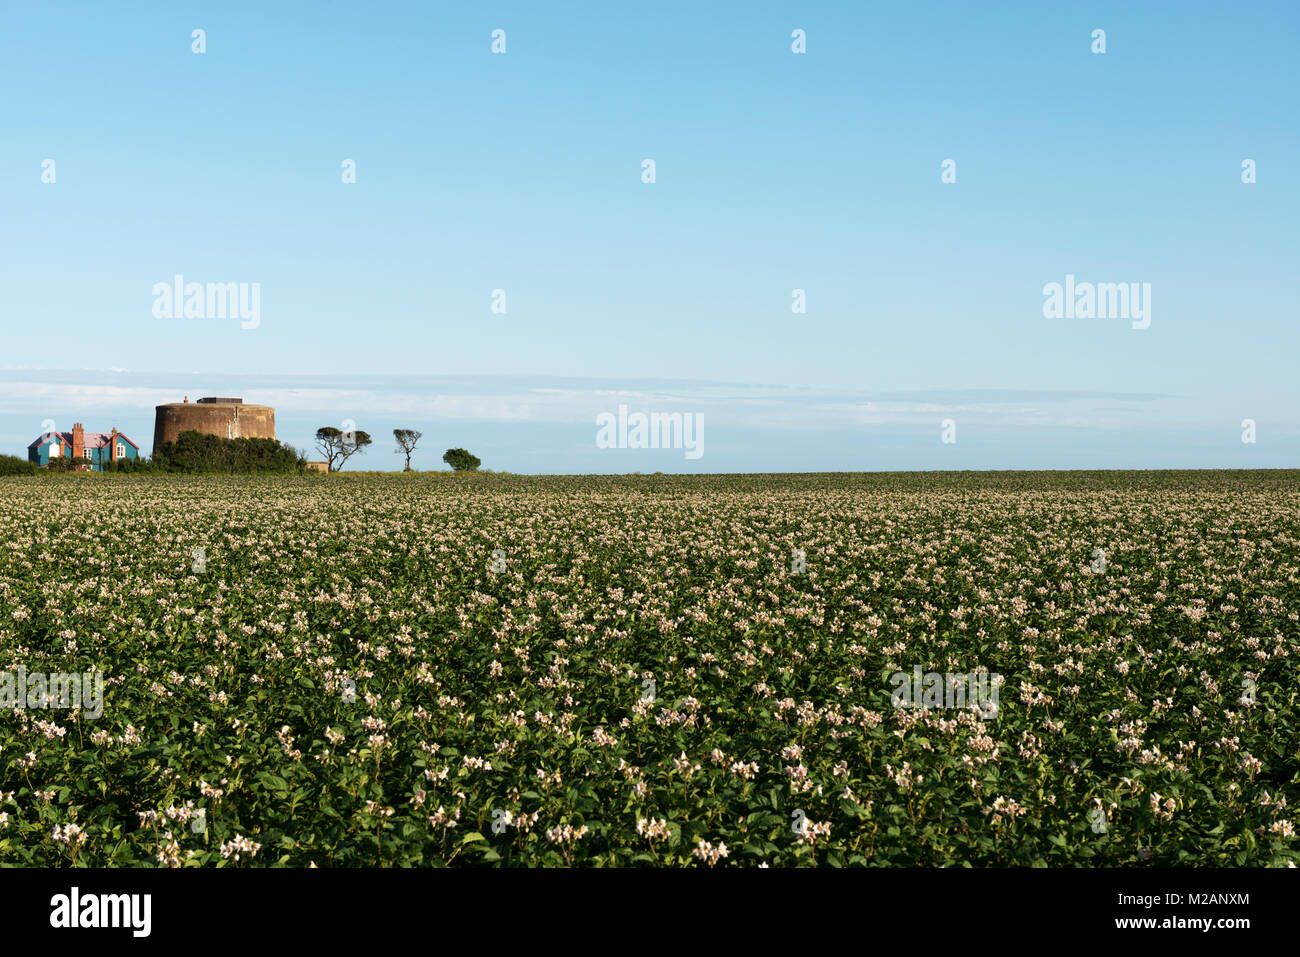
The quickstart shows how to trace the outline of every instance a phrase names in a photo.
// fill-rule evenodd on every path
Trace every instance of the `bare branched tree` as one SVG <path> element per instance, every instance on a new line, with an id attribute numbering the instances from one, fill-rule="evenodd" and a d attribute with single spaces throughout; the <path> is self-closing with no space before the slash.
<path id="1" fill-rule="evenodd" d="M 422 437 L 422 432 L 408 429 L 394 429 L 393 433 L 398 446 L 394 454 L 405 454 L 405 466 L 404 471 L 411 472 L 410 458 L 418 442 Z"/>
<path id="2" fill-rule="evenodd" d="M 322 427 L 316 431 L 316 446 L 320 453 L 327 459 L 329 472 L 339 471 L 349 458 L 374 442 L 367 432 L 356 430 L 345 432 L 335 427 Z"/>

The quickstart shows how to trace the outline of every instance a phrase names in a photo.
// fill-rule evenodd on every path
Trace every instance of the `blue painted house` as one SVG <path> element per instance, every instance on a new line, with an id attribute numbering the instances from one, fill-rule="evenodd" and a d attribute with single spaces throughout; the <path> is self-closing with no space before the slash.
<path id="1" fill-rule="evenodd" d="M 28 446 L 28 460 L 42 467 L 47 466 L 52 459 L 85 458 L 90 464 L 82 467 L 88 470 L 103 471 L 106 464 L 125 459 L 136 460 L 140 457 L 139 446 L 114 428 L 110 433 L 85 433 L 81 423 L 75 423 L 72 432 L 49 432 L 39 437 Z"/>

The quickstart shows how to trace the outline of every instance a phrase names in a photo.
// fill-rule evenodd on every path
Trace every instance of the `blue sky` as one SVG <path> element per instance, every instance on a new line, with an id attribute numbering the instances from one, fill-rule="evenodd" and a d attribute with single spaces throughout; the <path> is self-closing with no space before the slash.
<path id="1" fill-rule="evenodd" d="M 416 467 L 435 468 L 448 445 L 478 450 L 486 466 L 526 472 L 727 471 L 834 469 L 1299 466 L 1300 110 L 1300 8 L 1293 4 L 720 3 L 716 4 L 136 3 L 122 10 L 99 4 L 6 4 L 0 13 L 0 448 L 18 453 L 47 420 L 123 430 L 148 447 L 155 402 L 218 393 L 277 405 L 280 437 L 305 448 L 315 427 L 349 419 L 379 437 L 400 426 L 426 432 Z M 597 449 L 595 415 L 618 407 L 704 415 L 705 455 L 687 461 L 679 450 Z M 258 328 L 219 318 L 156 318 L 152 288 L 179 273 L 188 281 L 260 283 Z M 1151 323 L 1043 317 L 1043 286 L 1078 281 L 1151 283 Z M 383 438 L 361 464 L 398 467 Z M 806 290 L 807 314 L 791 313 L 792 289 Z M 791 53 L 793 29 L 806 30 L 807 54 Z M 941 162 L 956 160 L 957 183 L 941 183 Z M 1256 160 L 1257 183 L 1241 183 L 1243 159 Z M 1243 418 L 1257 422 L 1257 442 L 1241 443 Z M 490 311 L 493 289 L 506 290 L 506 314 Z M 956 443 L 940 442 L 944 418 L 957 422 Z M 506 31 L 506 54 L 491 53 L 493 29 Z M 341 183 L 343 160 L 356 160 L 356 184 Z M 193 29 L 206 30 L 206 53 L 191 52 Z M 641 182 L 644 158 L 656 160 L 656 183 Z M 1106 54 L 1090 52 L 1096 28 L 1106 30 Z M 56 161 L 56 182 L 42 183 L 43 160 Z"/>

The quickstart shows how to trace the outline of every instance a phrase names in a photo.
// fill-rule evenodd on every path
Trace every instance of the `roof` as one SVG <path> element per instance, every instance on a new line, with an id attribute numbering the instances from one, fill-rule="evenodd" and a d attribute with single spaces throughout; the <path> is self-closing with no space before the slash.
<path id="1" fill-rule="evenodd" d="M 112 438 L 112 433 L 93 432 L 83 432 L 84 448 L 99 449 L 109 445 Z M 41 435 L 28 446 L 29 450 L 38 448 L 54 438 L 58 438 L 62 442 L 69 445 L 73 444 L 73 437 L 71 432 L 48 432 Z M 125 441 L 138 451 L 140 446 L 118 431 L 117 437 Z"/>
<path id="2" fill-rule="evenodd" d="M 269 409 L 273 411 L 273 407 L 264 405 L 246 403 L 241 399 L 232 399 L 207 397 L 199 400 L 186 402 L 180 401 L 158 404 L 154 409 L 192 409 L 197 408 L 209 412 L 214 409 L 227 410 L 234 408 L 246 410 L 258 410 Z"/>

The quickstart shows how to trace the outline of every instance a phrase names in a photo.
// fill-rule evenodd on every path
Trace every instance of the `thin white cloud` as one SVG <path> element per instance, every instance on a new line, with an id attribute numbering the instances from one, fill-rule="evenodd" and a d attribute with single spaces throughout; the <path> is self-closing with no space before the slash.
<path id="1" fill-rule="evenodd" d="M 1132 402 L 1165 398 L 1151 395 L 968 389 L 886 394 L 828 394 L 776 386 L 729 386 L 714 382 L 612 383 L 606 381 L 512 377 L 418 377 L 210 376 L 143 374 L 115 370 L 96 372 L 37 370 L 0 370 L 0 407 L 10 414 L 65 415 L 84 410 L 151 410 L 155 405 L 208 395 L 237 395 L 252 403 L 271 405 L 282 414 L 350 418 L 402 416 L 426 422 L 593 423 L 597 415 L 627 404 L 630 410 L 701 413 L 711 425 L 738 429 L 832 431 L 847 429 L 938 427 L 942 417 L 994 427 L 1126 427 L 1142 421 Z M 108 383 L 95 380 L 110 375 L 117 381 Z"/>

